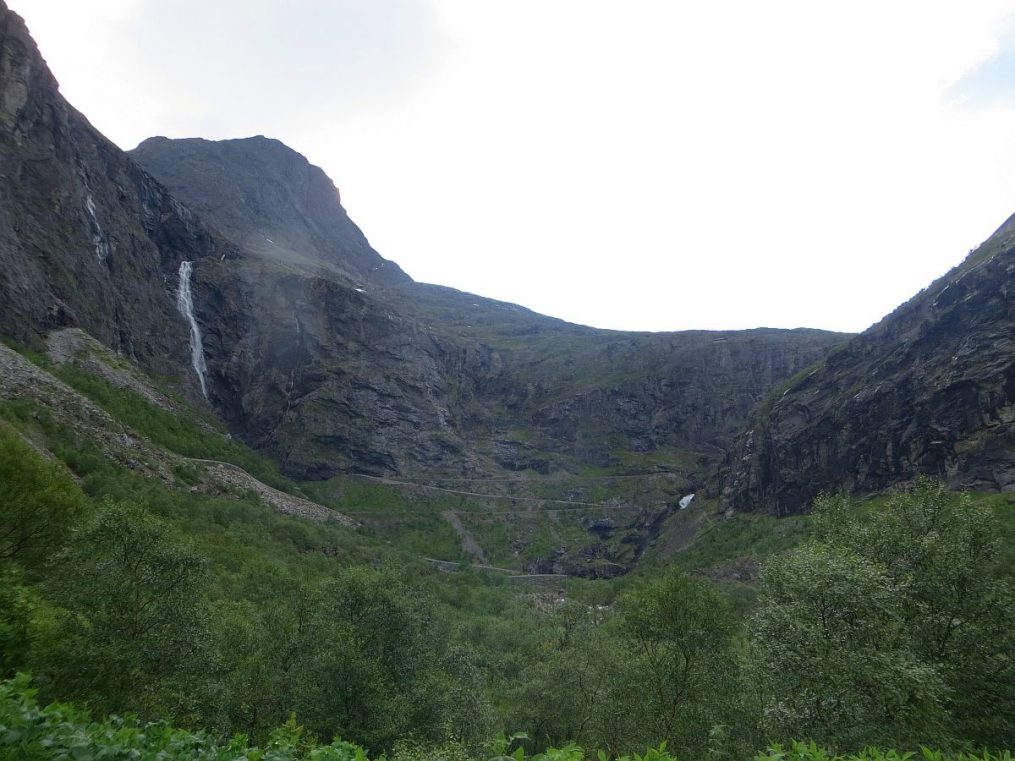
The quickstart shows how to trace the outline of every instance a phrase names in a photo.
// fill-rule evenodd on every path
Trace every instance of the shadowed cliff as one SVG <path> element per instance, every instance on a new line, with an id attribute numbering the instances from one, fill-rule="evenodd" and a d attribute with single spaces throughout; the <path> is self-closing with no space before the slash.
<path id="1" fill-rule="evenodd" d="M 1011 218 L 961 264 L 865 332 L 847 342 L 765 404 L 732 450 L 722 482 L 722 500 L 728 507 L 786 514 L 803 511 L 820 491 L 843 489 L 863 494 L 876 492 L 925 474 L 941 477 L 953 487 L 995 491 L 1015 488 L 1015 217 Z"/>

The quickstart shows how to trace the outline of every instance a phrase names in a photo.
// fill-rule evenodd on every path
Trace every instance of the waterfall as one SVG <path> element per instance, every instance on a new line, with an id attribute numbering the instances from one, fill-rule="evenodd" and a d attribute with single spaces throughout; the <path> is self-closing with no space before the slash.
<path id="1" fill-rule="evenodd" d="M 100 262 L 104 261 L 109 255 L 111 251 L 111 246 L 107 241 L 97 217 L 96 208 L 90 192 L 86 197 L 85 209 L 89 217 L 90 225 L 92 236 L 92 241 L 95 247 L 96 254 Z"/>
<path id="2" fill-rule="evenodd" d="M 193 308 L 193 299 L 191 287 L 191 276 L 194 262 L 188 261 L 182 261 L 179 270 L 179 286 L 177 294 L 177 306 L 181 314 L 188 320 L 190 327 L 190 344 L 192 359 L 192 366 L 198 377 L 203 397 L 208 398 L 205 376 L 207 371 L 207 366 L 204 358 L 202 340 L 200 330 L 195 318 Z"/>

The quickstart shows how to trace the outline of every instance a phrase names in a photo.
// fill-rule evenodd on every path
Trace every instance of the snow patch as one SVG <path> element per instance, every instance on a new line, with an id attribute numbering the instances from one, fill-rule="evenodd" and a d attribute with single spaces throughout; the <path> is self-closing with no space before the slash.
<path id="1" fill-rule="evenodd" d="M 679 508 L 682 510 L 687 508 L 692 502 L 695 496 L 694 492 L 686 495 L 679 500 Z"/>

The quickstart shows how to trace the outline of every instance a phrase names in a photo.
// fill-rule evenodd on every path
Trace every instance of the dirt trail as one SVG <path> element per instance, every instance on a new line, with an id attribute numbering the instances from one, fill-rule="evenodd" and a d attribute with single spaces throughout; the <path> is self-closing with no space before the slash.
<path id="1" fill-rule="evenodd" d="M 565 579 L 570 578 L 565 574 L 556 573 L 546 574 L 527 574 L 523 572 L 511 569 L 482 564 L 475 563 L 468 566 L 475 570 L 496 572 L 505 574 L 511 580 L 561 579 Z M 442 570 L 447 571 L 454 570 L 463 565 L 461 562 L 442 560 L 427 557 L 422 559 L 433 564 Z"/>
<path id="2" fill-rule="evenodd" d="M 537 497 L 482 493 L 435 486 L 414 482 L 384 477 L 361 474 L 347 474 L 351 477 L 364 479 L 396 486 L 404 486 L 452 494 L 488 499 L 494 499 L 541 504 L 560 504 L 568 507 L 547 509 L 560 512 L 570 509 L 575 510 L 589 508 L 621 510 L 641 509 L 630 504 L 598 503 Z"/>

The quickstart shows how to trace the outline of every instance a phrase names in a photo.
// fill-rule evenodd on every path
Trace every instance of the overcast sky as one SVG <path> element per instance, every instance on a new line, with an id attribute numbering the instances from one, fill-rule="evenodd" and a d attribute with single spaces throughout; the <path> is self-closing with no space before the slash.
<path id="1" fill-rule="evenodd" d="M 944 272 L 1015 212 L 1015 2 L 866 0 L 843 2 L 620 0 L 101 0 L 7 0 L 27 22 L 68 99 L 125 150 L 149 136 L 227 138 L 263 134 L 280 139 L 325 169 L 341 190 L 343 203 L 379 252 L 422 281 L 444 284 L 596 327 L 649 330 L 806 326 L 861 331 Z"/>

